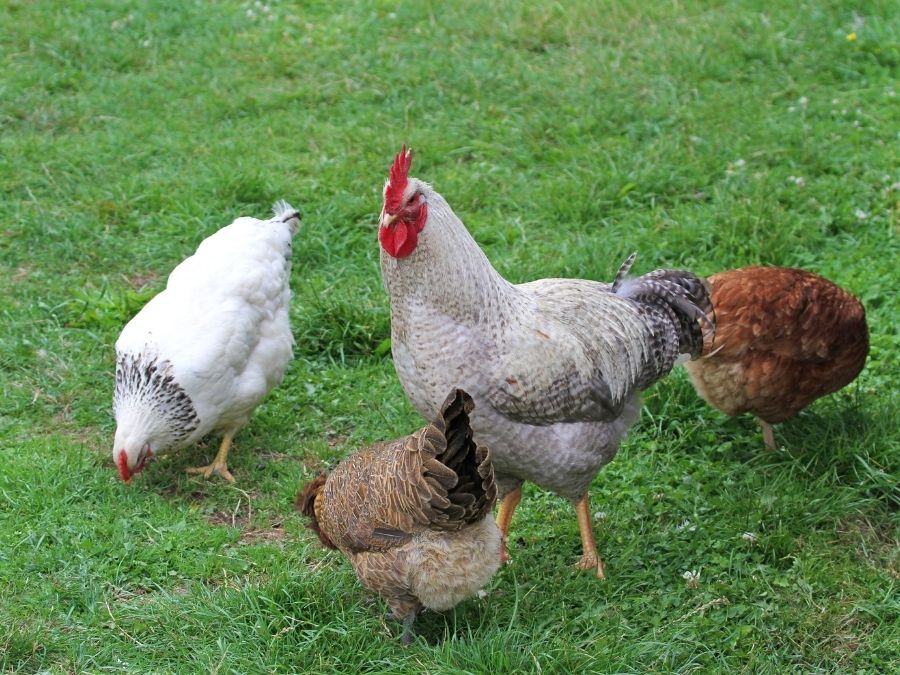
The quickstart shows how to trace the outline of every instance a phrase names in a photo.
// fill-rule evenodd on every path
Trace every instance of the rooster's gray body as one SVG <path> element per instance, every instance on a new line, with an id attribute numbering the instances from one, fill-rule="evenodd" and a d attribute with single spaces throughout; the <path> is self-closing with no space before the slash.
<path id="1" fill-rule="evenodd" d="M 588 488 L 601 467 L 615 456 L 620 440 L 639 415 L 638 392 L 668 373 L 681 353 L 697 356 L 703 351 L 705 316 L 711 309 L 705 285 L 690 272 L 662 270 L 623 282 L 630 258 L 613 285 L 584 280 L 546 279 L 514 286 L 499 275 L 444 199 L 428 185 L 411 177 L 403 192 L 407 210 L 424 209 L 428 218 L 415 234 L 414 251 L 396 258 L 383 248 L 397 218 L 386 206 L 382 219 L 381 274 L 391 302 L 392 350 L 397 374 L 414 407 L 426 418 L 432 418 L 450 388 L 459 387 L 469 392 L 476 403 L 471 422 L 477 441 L 491 448 L 496 478 L 502 493 L 517 492 L 522 482 L 528 480 L 574 501 L 586 501 Z M 386 185 L 386 204 L 391 188 Z"/>

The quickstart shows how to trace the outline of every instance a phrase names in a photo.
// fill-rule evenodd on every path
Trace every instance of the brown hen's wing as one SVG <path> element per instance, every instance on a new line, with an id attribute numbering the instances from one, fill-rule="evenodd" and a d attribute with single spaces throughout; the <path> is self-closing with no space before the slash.
<path id="1" fill-rule="evenodd" d="M 407 542 L 412 536 L 426 528 L 458 529 L 483 517 L 489 512 L 495 502 L 497 493 L 488 451 L 474 444 L 468 414 L 473 406 L 471 398 L 459 389 L 448 398 L 435 422 L 407 437 L 372 447 L 345 460 L 330 476 L 326 485 L 321 523 L 329 538 L 340 547 L 352 552 L 387 550 Z"/>

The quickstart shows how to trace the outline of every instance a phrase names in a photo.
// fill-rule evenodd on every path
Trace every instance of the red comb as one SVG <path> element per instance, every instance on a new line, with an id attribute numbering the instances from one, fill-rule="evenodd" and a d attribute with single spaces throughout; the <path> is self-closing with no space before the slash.
<path id="1" fill-rule="evenodd" d="M 388 183 L 385 190 L 384 208 L 387 213 L 395 213 L 401 208 L 403 201 L 403 194 L 408 183 L 408 172 L 411 165 L 411 149 L 407 149 L 405 143 L 395 158 L 391 168 Z"/>

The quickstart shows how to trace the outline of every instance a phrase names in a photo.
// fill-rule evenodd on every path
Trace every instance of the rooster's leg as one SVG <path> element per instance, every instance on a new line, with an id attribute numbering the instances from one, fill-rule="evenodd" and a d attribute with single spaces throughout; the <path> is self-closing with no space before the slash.
<path id="1" fill-rule="evenodd" d="M 776 450 L 777 448 L 774 435 L 774 431 L 772 425 L 760 419 L 759 421 L 762 431 L 764 443 L 769 450 Z"/>
<path id="2" fill-rule="evenodd" d="M 210 478 L 213 472 L 229 482 L 234 482 L 234 478 L 227 468 L 227 456 L 230 449 L 235 432 L 233 431 L 227 431 L 224 436 L 218 452 L 211 464 L 203 467 L 194 467 L 186 469 L 187 473 L 192 474 L 199 474 L 206 478 Z"/>
<path id="3" fill-rule="evenodd" d="M 603 562 L 598 553 L 591 520 L 589 497 L 586 493 L 577 503 L 575 507 L 582 540 L 583 554 L 576 566 L 582 569 L 589 570 L 596 569 L 596 574 L 599 579 L 605 579 Z"/>
<path id="4" fill-rule="evenodd" d="M 512 563 L 508 550 L 508 532 L 514 512 L 521 499 L 521 485 L 514 489 L 505 495 L 501 502 L 497 516 L 497 524 L 500 531 L 502 539 L 501 554 L 501 563 Z"/>

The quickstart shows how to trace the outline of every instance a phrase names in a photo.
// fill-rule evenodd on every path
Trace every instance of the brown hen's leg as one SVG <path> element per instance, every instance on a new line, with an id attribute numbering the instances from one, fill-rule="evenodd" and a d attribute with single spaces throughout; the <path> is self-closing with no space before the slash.
<path id="1" fill-rule="evenodd" d="M 575 565 L 581 569 L 590 570 L 596 569 L 596 574 L 599 579 L 605 579 L 603 562 L 598 553 L 594 536 L 590 511 L 589 495 L 585 495 L 575 506 L 582 541 L 583 555 Z"/>
<path id="2" fill-rule="evenodd" d="M 230 449 L 235 432 L 231 431 L 225 433 L 218 452 L 212 463 L 203 467 L 194 467 L 186 469 L 187 474 L 197 474 L 201 475 L 205 478 L 210 478 L 213 473 L 218 475 L 227 481 L 233 483 L 234 479 L 227 467 L 227 456 Z"/>
<path id="3" fill-rule="evenodd" d="M 501 532 L 502 542 L 500 558 L 502 563 L 508 564 L 512 562 L 508 550 L 508 532 L 513 515 L 516 508 L 521 499 L 521 486 L 519 486 L 505 495 L 501 502 L 497 516 L 497 525 Z"/>
<path id="4" fill-rule="evenodd" d="M 764 443 L 769 450 L 776 450 L 777 447 L 774 436 L 774 431 L 772 425 L 760 419 L 759 421 L 762 431 Z"/>

